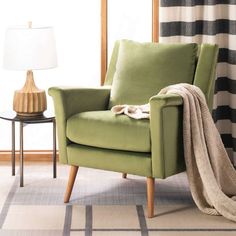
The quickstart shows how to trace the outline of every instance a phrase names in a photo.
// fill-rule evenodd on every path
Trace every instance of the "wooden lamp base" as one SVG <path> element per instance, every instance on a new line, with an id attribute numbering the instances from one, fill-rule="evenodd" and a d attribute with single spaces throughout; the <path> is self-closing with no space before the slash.
<path id="1" fill-rule="evenodd" d="M 20 90 L 15 91 L 13 103 L 13 110 L 18 114 L 16 115 L 25 116 L 37 116 L 42 115 L 42 114 L 47 108 L 47 104 L 45 91 L 37 88 L 35 84 L 33 76 L 33 72 L 30 70 L 27 71 L 27 76 L 26 81 L 24 87 Z"/>

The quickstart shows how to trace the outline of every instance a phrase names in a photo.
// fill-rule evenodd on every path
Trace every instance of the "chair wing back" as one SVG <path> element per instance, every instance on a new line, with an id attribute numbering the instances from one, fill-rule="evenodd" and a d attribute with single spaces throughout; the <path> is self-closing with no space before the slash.
<path id="1" fill-rule="evenodd" d="M 113 49 L 109 65 L 106 75 L 105 81 L 104 85 L 112 85 L 113 78 L 116 70 L 116 65 L 118 57 L 120 41 L 116 41 Z"/>
<path id="2" fill-rule="evenodd" d="M 199 45 L 198 56 L 196 59 L 196 67 L 193 84 L 197 86 L 202 90 L 206 97 L 206 100 L 210 110 L 212 109 L 213 97 L 214 90 L 215 72 L 217 60 L 218 53 L 218 49 L 217 45 L 205 44 L 201 44 L 203 45 Z M 112 54 L 110 61 L 109 67 L 107 72 L 105 81 L 105 85 L 112 85 L 114 75 L 116 70 L 116 66 L 119 50 L 120 41 L 117 41 L 114 46 Z"/>
<path id="3" fill-rule="evenodd" d="M 194 85 L 198 86 L 203 92 L 205 95 L 208 106 L 210 110 L 212 110 L 213 98 L 214 89 L 215 81 L 216 67 L 218 55 L 218 47 L 217 45 L 209 44 L 203 44 L 199 46 L 199 52 L 196 69 L 194 79 Z"/>

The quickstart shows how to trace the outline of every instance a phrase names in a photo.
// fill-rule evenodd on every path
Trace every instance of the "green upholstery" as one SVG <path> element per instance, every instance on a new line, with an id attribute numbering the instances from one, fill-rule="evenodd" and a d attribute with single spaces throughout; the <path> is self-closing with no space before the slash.
<path id="1" fill-rule="evenodd" d="M 162 88 L 172 84 L 184 82 L 187 83 L 192 83 L 195 69 L 195 61 L 197 53 L 197 44 L 175 44 L 145 43 L 140 43 L 127 40 L 121 40 L 119 48 L 119 52 L 114 75 L 111 91 L 111 96 L 109 106 L 110 108 L 118 104 L 135 104 L 139 105 L 148 103 L 150 97 L 158 93 Z"/>
<path id="2" fill-rule="evenodd" d="M 110 87 L 102 86 L 104 87 L 91 89 L 54 87 L 49 89 L 49 94 L 53 97 L 57 124 L 59 145 L 59 157 L 61 162 L 67 164 L 101 169 L 134 174 L 142 176 L 161 178 L 165 178 L 181 171 L 185 168 L 183 155 L 182 126 L 182 98 L 177 95 L 155 95 L 149 98 L 151 108 L 150 117 L 150 121 L 131 121 L 128 117 L 122 116 L 113 116 L 109 110 L 108 112 L 110 95 L 111 92 Z M 210 45 L 202 44 L 198 50 L 198 55 L 194 58 L 196 66 L 194 75 L 189 74 L 189 83 L 192 83 L 200 87 L 204 93 L 210 109 L 211 110 L 215 76 L 215 72 L 218 50 L 217 45 Z M 113 90 L 113 81 L 119 56 L 120 42 L 118 41 L 115 45 L 107 73 L 105 85 L 112 85 Z M 181 57 L 181 51 L 179 55 L 176 59 L 176 63 Z M 169 83 L 176 83 L 181 81 L 172 81 Z M 172 45 L 165 45 L 167 48 Z M 169 70 L 174 69 L 170 66 Z"/>
<path id="3" fill-rule="evenodd" d="M 116 65 L 118 57 L 119 49 L 120 45 L 120 41 L 116 41 L 113 49 L 111 57 L 109 66 L 107 70 L 105 81 L 104 85 L 107 86 L 112 85 L 114 74 L 116 69 Z"/>
<path id="4" fill-rule="evenodd" d="M 76 144 L 72 144 L 67 147 L 68 158 L 68 162 L 70 165 L 83 166 L 100 169 L 120 172 L 133 174 L 143 176 L 152 176 L 152 166 L 151 155 L 150 153 L 134 152 L 114 150 L 108 149 L 98 148 Z"/>
<path id="5" fill-rule="evenodd" d="M 151 113 L 150 119 L 151 139 L 153 144 L 154 140 L 156 145 L 152 145 L 152 171 L 154 177 L 160 178 L 164 178 L 180 172 L 184 169 L 185 165 L 183 153 L 182 126 L 182 97 L 175 95 L 159 95 L 153 96 L 150 100 Z"/>
<path id="6" fill-rule="evenodd" d="M 216 67 L 218 53 L 218 47 L 219 46 L 215 45 L 204 44 L 200 46 L 200 52 L 196 69 L 194 80 L 194 85 L 200 87 L 204 94 L 205 94 L 207 103 L 208 103 L 208 107 L 212 110 L 215 79 Z"/>
<path id="7" fill-rule="evenodd" d="M 106 109 L 109 101 L 110 91 L 109 87 L 104 87 L 95 89 L 93 88 L 76 88 L 54 87 L 49 89 L 49 93 L 53 98 L 55 102 L 54 103 L 56 117 L 58 137 L 60 158 L 60 163 L 68 163 L 67 151 L 67 147 L 70 143 L 66 135 L 66 127 L 67 119 L 73 115 L 83 111 L 102 110 Z"/>
<path id="8" fill-rule="evenodd" d="M 151 152 L 151 144 L 149 124 L 149 120 L 135 120 L 123 115 L 119 116 L 114 115 L 110 110 L 105 111 L 96 111 L 84 112 L 78 113 L 74 115 L 67 120 L 67 135 L 68 139 L 75 143 L 96 147 L 119 150 L 139 152 Z"/>

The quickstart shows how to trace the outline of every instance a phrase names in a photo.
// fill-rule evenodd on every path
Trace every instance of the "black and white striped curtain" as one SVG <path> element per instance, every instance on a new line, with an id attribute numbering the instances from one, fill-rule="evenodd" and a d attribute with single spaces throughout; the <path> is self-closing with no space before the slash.
<path id="1" fill-rule="evenodd" d="M 224 144 L 231 159 L 236 167 L 236 0 L 161 0 L 160 7 L 160 42 L 195 42 L 199 44 L 204 43 L 215 43 L 219 45 L 219 55 L 217 69 L 217 75 L 215 89 L 213 113 L 213 117 L 220 133 Z"/>

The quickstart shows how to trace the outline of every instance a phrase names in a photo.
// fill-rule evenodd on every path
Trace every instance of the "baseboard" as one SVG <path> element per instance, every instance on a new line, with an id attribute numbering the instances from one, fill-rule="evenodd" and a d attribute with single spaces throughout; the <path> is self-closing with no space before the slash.
<path id="1" fill-rule="evenodd" d="M 27 161 L 34 161 L 41 162 L 39 161 L 47 162 L 51 162 L 52 160 L 52 151 L 50 150 L 25 150 L 24 153 L 24 160 Z M 5 151 L 0 151 L 0 162 L 2 161 L 7 162 L 11 162 L 11 155 L 12 155 L 10 150 L 3 150 Z M 20 161 L 19 160 L 19 151 L 16 151 L 16 162 Z M 57 151 L 57 160 L 59 159 L 59 155 Z"/>

